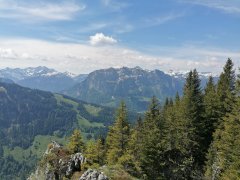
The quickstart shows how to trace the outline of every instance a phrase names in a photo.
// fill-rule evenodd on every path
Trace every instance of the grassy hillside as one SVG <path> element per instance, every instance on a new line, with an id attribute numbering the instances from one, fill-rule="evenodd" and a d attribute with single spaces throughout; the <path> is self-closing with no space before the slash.
<path id="1" fill-rule="evenodd" d="M 15 84 L 0 83 L 0 162 L 3 166 L 0 166 L 0 179 L 24 179 L 28 173 L 32 170 L 46 148 L 47 144 L 51 142 L 51 140 L 56 140 L 64 145 L 67 141 L 68 134 L 69 136 L 75 128 L 81 129 L 83 135 L 87 138 L 92 138 L 106 132 L 107 126 L 111 124 L 114 118 L 114 109 L 102 107 L 96 105 L 90 104 L 61 95 L 22 87 Z"/>

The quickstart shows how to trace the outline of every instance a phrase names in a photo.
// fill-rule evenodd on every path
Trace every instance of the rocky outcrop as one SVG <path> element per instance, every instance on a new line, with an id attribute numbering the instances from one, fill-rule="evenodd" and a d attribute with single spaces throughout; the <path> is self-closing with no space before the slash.
<path id="1" fill-rule="evenodd" d="M 81 171 L 81 166 L 86 162 L 86 158 L 84 157 L 82 153 L 71 154 L 60 145 L 54 141 L 48 146 L 48 148 L 45 152 L 39 166 L 37 168 L 35 172 L 36 173 L 32 173 L 28 180 L 52 180 L 63 179 L 61 178 L 66 177 L 70 178 L 74 173 L 74 172 Z"/>
<path id="2" fill-rule="evenodd" d="M 79 180 L 109 180 L 107 176 L 103 174 L 103 173 L 96 170 L 90 169 L 88 169 L 80 178 Z"/>
<path id="3" fill-rule="evenodd" d="M 49 143 L 49 146 L 45 152 L 44 155 L 46 155 L 53 152 L 55 150 L 61 148 L 61 145 L 56 142 L 57 141 L 52 141 L 50 145 Z"/>
<path id="4" fill-rule="evenodd" d="M 70 156 L 72 157 L 68 160 L 67 164 L 67 168 L 65 172 L 66 176 L 70 176 L 74 173 L 73 172 L 82 170 L 81 169 L 81 165 L 85 163 L 86 162 L 86 158 L 80 153 L 76 153 L 76 154 Z"/>

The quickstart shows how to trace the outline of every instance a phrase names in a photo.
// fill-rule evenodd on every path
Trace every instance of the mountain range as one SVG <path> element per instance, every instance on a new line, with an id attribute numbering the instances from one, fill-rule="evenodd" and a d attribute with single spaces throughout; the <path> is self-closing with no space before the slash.
<path id="1" fill-rule="evenodd" d="M 60 92 L 73 86 L 77 83 L 79 83 L 86 78 L 87 75 L 83 74 L 77 75 L 67 72 L 62 73 L 55 70 L 42 66 L 38 66 L 40 67 L 31 67 L 22 69 L 18 68 L 9 68 L 1 69 L 0 72 L 0 78 L 9 79 L 20 85 L 31 88 L 36 89 L 54 92 Z"/>
<path id="2" fill-rule="evenodd" d="M 146 110 L 148 104 L 151 97 L 155 95 L 162 100 L 168 97 L 176 96 L 175 95 L 177 91 L 181 91 L 183 85 L 182 82 L 177 79 L 166 74 L 159 70 L 149 71 L 144 70 L 138 67 L 132 68 L 123 67 L 118 69 L 113 68 L 98 70 L 90 73 L 86 79 L 72 88 L 63 92 L 68 95 L 85 101 L 103 105 L 108 106 L 114 107 L 120 102 L 118 101 L 124 100 L 129 107 L 133 110 L 138 111 L 142 111 Z"/>
<path id="3" fill-rule="evenodd" d="M 85 80 L 71 88 L 63 92 L 64 94 L 89 102 L 99 104 L 106 106 L 115 107 L 119 104 L 119 101 L 124 100 L 128 106 L 131 110 L 140 112 L 146 110 L 149 103 L 150 98 L 155 96 L 159 99 L 160 103 L 164 103 L 165 99 L 168 97 L 174 97 L 178 91 L 181 96 L 185 79 L 188 73 L 189 72 L 174 72 L 172 71 L 165 73 L 159 70 L 144 70 L 139 67 L 132 68 L 124 67 L 122 68 L 113 68 L 98 70 L 93 72 L 89 74 Z M 211 73 L 206 72 L 204 73 L 198 73 L 202 83 L 202 87 L 204 87 Z M 217 75 L 213 77 L 217 80 Z"/>
<path id="4" fill-rule="evenodd" d="M 94 71 L 89 74 L 83 74 L 77 75 L 67 72 L 62 73 L 50 68 L 40 66 L 35 68 L 27 68 L 23 69 L 17 68 L 13 69 L 7 68 L 0 70 L 0 78 L 9 79 L 22 86 L 47 91 L 61 93 L 84 101 L 111 107 L 116 107 L 119 103 L 119 101 L 124 100 L 130 109 L 134 111 L 145 111 L 151 97 L 156 96 L 162 104 L 167 97 L 174 97 L 177 92 L 181 95 L 185 79 L 188 73 L 187 71 L 179 71 L 175 72 L 171 70 L 167 72 L 159 71 L 161 70 L 145 70 L 139 67 L 131 68 L 126 67 L 120 68 L 111 68 L 98 70 Z M 210 72 L 200 72 L 199 76 L 202 81 L 202 87 L 204 87 L 210 75 L 212 75 Z M 217 76 L 213 75 L 216 80 L 217 80 Z"/>

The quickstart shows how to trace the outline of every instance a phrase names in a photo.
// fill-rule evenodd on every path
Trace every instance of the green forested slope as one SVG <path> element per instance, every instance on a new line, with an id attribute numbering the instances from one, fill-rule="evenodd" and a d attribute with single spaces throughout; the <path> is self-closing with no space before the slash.
<path id="1" fill-rule="evenodd" d="M 103 134 L 106 130 L 108 125 L 112 122 L 114 112 L 112 109 L 86 103 L 81 101 L 75 100 L 59 94 L 54 94 L 47 92 L 22 87 L 12 83 L 0 83 L 0 165 L 0 179 L 18 178 L 22 178 L 33 168 L 36 163 L 36 161 L 42 154 L 47 144 L 53 139 L 57 139 L 64 144 L 65 140 L 65 137 L 72 133 L 72 130 L 76 128 L 81 129 L 86 138 L 91 138 L 98 135 L 99 133 Z"/>

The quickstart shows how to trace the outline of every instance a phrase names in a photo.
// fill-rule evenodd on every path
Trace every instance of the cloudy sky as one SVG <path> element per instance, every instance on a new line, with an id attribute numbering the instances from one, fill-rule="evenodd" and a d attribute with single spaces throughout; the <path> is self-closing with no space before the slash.
<path id="1" fill-rule="evenodd" d="M 87 73 L 97 69 L 112 67 L 119 67 L 126 66 L 130 67 L 139 66 L 145 69 L 158 69 L 166 71 L 170 69 L 177 70 L 187 70 L 196 68 L 200 71 L 205 71 L 220 72 L 223 65 L 228 57 L 231 57 L 238 67 L 240 63 L 240 0 L 234 0 L 114 0 L 43 0 L 39 1 L 33 0 L 0 0 L 0 68 L 11 67 L 25 67 L 46 66 L 62 71 L 69 71 L 75 73 Z"/>

